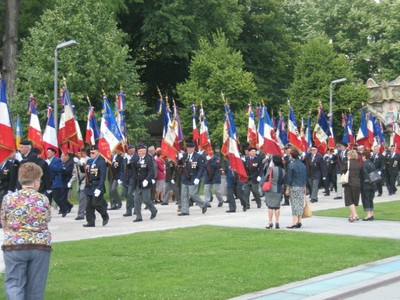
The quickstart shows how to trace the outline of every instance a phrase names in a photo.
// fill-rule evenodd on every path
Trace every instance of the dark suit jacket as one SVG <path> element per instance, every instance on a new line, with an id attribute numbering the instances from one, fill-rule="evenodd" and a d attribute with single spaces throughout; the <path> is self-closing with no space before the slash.
<path id="1" fill-rule="evenodd" d="M 74 167 L 74 163 L 72 159 L 70 157 L 64 164 L 63 162 L 62 175 L 62 183 L 64 188 L 67 188 L 67 185 L 70 180 L 72 177 L 72 175 Z"/>
<path id="2" fill-rule="evenodd" d="M 387 172 L 392 175 L 397 175 L 398 169 L 399 171 L 400 155 L 396 153 L 395 153 L 393 157 L 391 152 L 386 155 L 386 163 L 385 167 Z"/>
<path id="3" fill-rule="evenodd" d="M 309 169 L 307 170 L 309 171 L 308 176 L 311 179 L 319 179 L 322 177 L 326 177 L 327 175 L 327 167 L 322 155 L 320 153 L 316 153 L 314 159 L 312 154 L 308 154 L 307 157 L 307 164 Z"/>
<path id="4" fill-rule="evenodd" d="M 134 171 L 136 175 L 136 181 L 139 186 L 140 187 L 144 189 L 148 189 L 152 187 L 152 180 L 155 179 L 154 166 L 154 159 L 150 154 L 146 154 L 143 157 L 143 162 L 138 155 L 133 157 L 131 162 L 134 169 Z M 143 187 L 143 180 L 147 180 L 148 184 L 146 187 Z"/>
<path id="5" fill-rule="evenodd" d="M 61 174 L 63 167 L 61 159 L 57 157 L 53 157 L 49 165 L 50 173 L 51 188 L 54 189 L 63 187 Z"/>
<path id="6" fill-rule="evenodd" d="M 4 165 L 0 170 L 0 192 L 15 191 L 17 182 L 17 175 L 18 171 L 17 168 L 12 161 L 8 160 L 7 160 Z"/>
<path id="7" fill-rule="evenodd" d="M 117 179 L 122 179 L 123 161 L 124 160 L 122 156 L 120 154 L 116 154 L 115 159 L 113 157 L 113 161 L 112 162 L 108 164 L 108 180 L 111 181 Z"/>
<path id="8" fill-rule="evenodd" d="M 178 165 L 183 167 L 182 168 L 181 183 L 187 185 L 194 185 L 194 179 L 201 179 L 203 175 L 204 169 L 204 162 L 203 164 L 204 159 L 199 153 L 195 152 L 193 152 L 192 157 L 190 161 L 188 159 L 188 153 L 185 153 L 182 158 L 178 161 Z"/>
<path id="9" fill-rule="evenodd" d="M 262 158 L 259 156 L 255 156 L 252 160 L 250 156 L 247 156 L 245 160 L 244 164 L 248 177 L 248 181 L 252 182 L 253 183 L 257 183 L 257 178 L 258 176 L 262 176 L 263 169 Z"/>
<path id="10" fill-rule="evenodd" d="M 107 174 L 107 166 L 106 162 L 103 157 L 99 156 L 94 159 L 89 159 L 86 165 L 86 169 L 87 183 L 85 189 L 85 193 L 90 196 L 93 196 L 96 189 L 100 190 L 104 193 L 106 192 L 105 185 Z"/>

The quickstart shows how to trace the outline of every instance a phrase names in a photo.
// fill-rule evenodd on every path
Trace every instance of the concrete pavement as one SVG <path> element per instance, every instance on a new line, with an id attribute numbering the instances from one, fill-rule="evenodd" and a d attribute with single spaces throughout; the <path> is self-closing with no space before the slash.
<path id="1" fill-rule="evenodd" d="M 107 226 L 101 226 L 101 217 L 97 214 L 97 227 L 89 228 L 83 228 L 84 221 L 75 221 L 77 207 L 73 208 L 72 212 L 63 218 L 54 211 L 50 227 L 54 242 L 84 239 L 127 234 L 148 231 L 154 231 L 201 225 L 209 225 L 254 228 L 265 230 L 267 224 L 265 203 L 261 209 L 256 208 L 255 202 L 251 202 L 251 209 L 243 213 L 239 201 L 237 213 L 226 213 L 227 204 L 220 208 L 216 207 L 217 203 L 213 202 L 205 215 L 201 214 L 201 209 L 196 206 L 190 207 L 190 216 L 177 217 L 177 207 L 174 203 L 167 206 L 157 205 L 158 214 L 156 219 L 150 220 L 150 213 L 147 209 L 142 211 L 144 222 L 132 223 L 133 217 L 123 217 L 124 209 L 110 211 L 110 220 Z M 400 256 L 391 259 L 373 263 L 333 273 L 275 288 L 242 296 L 234 299 L 361 299 L 356 297 L 363 295 L 363 299 L 377 299 L 372 297 L 374 292 L 378 291 L 380 296 L 385 295 L 384 299 L 400 299 L 398 292 L 400 288 Z M 306 232 L 400 239 L 400 222 L 383 221 L 363 222 L 362 221 L 351 223 L 347 221 L 348 215 L 347 213 L 341 218 L 315 217 L 304 219 L 302 228 L 297 230 Z M 311 204 L 313 211 L 345 206 L 343 200 L 333 200 L 334 196 L 324 197 L 320 189 L 319 202 Z M 281 209 L 281 230 L 286 230 L 286 226 L 291 225 L 291 208 L 284 205 Z M 384 195 L 373 200 L 377 203 L 398 200 L 399 196 L 394 195 L 390 196 Z M 351 274 L 356 274 L 359 279 L 355 282 L 346 282 Z M 3 257 L 0 255 L 0 270 L 4 271 Z M 397 294 L 390 296 L 390 290 L 397 290 Z M 2 231 L 0 237 L 4 237 Z M 372 277 L 364 274 L 374 275 Z"/>

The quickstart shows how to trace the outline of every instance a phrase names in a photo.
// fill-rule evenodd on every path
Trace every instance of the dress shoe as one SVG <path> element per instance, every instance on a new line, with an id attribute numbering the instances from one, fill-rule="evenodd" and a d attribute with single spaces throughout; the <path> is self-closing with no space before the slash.
<path id="1" fill-rule="evenodd" d="M 296 223 L 295 225 L 285 227 L 289 229 L 294 229 L 298 228 Z"/>
<path id="2" fill-rule="evenodd" d="M 105 219 L 103 219 L 102 226 L 104 226 L 108 224 L 109 220 L 109 218 Z"/>
<path id="3" fill-rule="evenodd" d="M 302 223 L 297 223 L 296 226 L 296 228 L 301 228 L 302 227 Z"/>
<path id="4" fill-rule="evenodd" d="M 280 229 L 279 223 L 276 223 L 275 226 L 276 229 Z"/>
<path id="5" fill-rule="evenodd" d="M 273 228 L 273 224 L 271 222 L 267 227 L 266 225 L 266 229 L 272 229 Z"/>
<path id="6" fill-rule="evenodd" d="M 62 215 L 62 217 L 64 217 L 69 213 L 67 212 L 63 212 Z"/>
<path id="7" fill-rule="evenodd" d="M 127 217 L 132 216 L 132 213 L 128 214 L 130 213 L 127 213 L 123 214 L 123 217 Z"/>
<path id="8" fill-rule="evenodd" d="M 72 205 L 67 209 L 67 213 L 70 213 L 73 207 L 73 205 Z"/>
<path id="9" fill-rule="evenodd" d="M 155 211 L 151 213 L 151 215 L 150 219 L 152 219 L 156 218 L 156 216 L 158 212 L 158 210 L 155 210 Z"/>
<path id="10" fill-rule="evenodd" d="M 133 220 L 133 222 L 140 222 L 144 220 L 141 219 L 137 219 Z"/>
<path id="11" fill-rule="evenodd" d="M 184 213 L 182 212 L 177 215 L 179 216 L 189 216 L 189 213 Z"/>
<path id="12" fill-rule="evenodd" d="M 95 227 L 95 224 L 91 224 L 87 223 L 88 224 L 84 224 L 83 227 Z"/>
<path id="13" fill-rule="evenodd" d="M 161 205 L 169 205 L 169 203 L 167 202 L 162 202 Z"/>
<path id="14" fill-rule="evenodd" d="M 209 205 L 204 205 L 202 209 L 202 213 L 205 214 L 207 212 L 208 206 Z"/>
<path id="15" fill-rule="evenodd" d="M 259 203 L 257 203 L 257 208 L 261 208 L 262 205 L 261 202 Z"/>
<path id="16" fill-rule="evenodd" d="M 237 211 L 231 210 L 227 210 L 226 213 L 235 213 Z"/>
<path id="17" fill-rule="evenodd" d="M 287 203 L 283 203 L 285 204 L 282 204 L 282 206 L 289 206 L 291 204 Z"/>
<path id="18" fill-rule="evenodd" d="M 330 193 L 324 193 L 324 196 L 330 196 Z"/>
<path id="19" fill-rule="evenodd" d="M 315 203 L 319 201 L 318 200 L 312 199 L 310 201 L 311 203 Z"/>
<path id="20" fill-rule="evenodd" d="M 118 204 L 120 205 L 117 205 L 115 209 L 117 210 L 121 208 L 122 206 L 122 204 Z"/>
<path id="21" fill-rule="evenodd" d="M 218 207 L 222 207 L 223 206 L 223 202 L 220 202 L 218 205 Z"/>
<path id="22" fill-rule="evenodd" d="M 207 202 L 207 207 L 211 207 L 210 208 L 212 207 L 210 202 Z"/>
<path id="23" fill-rule="evenodd" d="M 108 208 L 108 210 L 116 210 L 118 208 L 115 206 Z"/>
<path id="24" fill-rule="evenodd" d="M 373 221 L 374 220 L 374 216 L 372 216 L 367 218 L 361 219 L 364 221 Z"/>
<path id="25" fill-rule="evenodd" d="M 243 211 L 246 211 L 250 208 L 248 206 L 244 206 L 243 209 Z"/>
<path id="26" fill-rule="evenodd" d="M 79 217 L 79 216 L 74 219 L 76 220 L 83 220 L 85 218 L 83 217 Z"/>
<path id="27" fill-rule="evenodd" d="M 333 200 L 339 200 L 343 198 L 341 196 L 337 196 L 333 198 L 335 199 Z"/>
<path id="28" fill-rule="evenodd" d="M 376 196 L 380 197 L 382 196 L 382 195 L 381 193 Z"/>

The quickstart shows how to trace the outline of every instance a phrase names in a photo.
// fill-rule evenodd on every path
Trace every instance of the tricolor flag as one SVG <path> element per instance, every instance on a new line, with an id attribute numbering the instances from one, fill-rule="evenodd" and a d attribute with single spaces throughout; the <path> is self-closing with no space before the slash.
<path id="1" fill-rule="evenodd" d="M 313 139 L 312 130 L 311 124 L 312 122 L 312 118 L 313 117 L 309 116 L 307 122 L 306 140 L 307 142 L 307 150 L 312 147 L 312 137 Z"/>
<path id="2" fill-rule="evenodd" d="M 221 149 L 221 153 L 226 157 L 228 155 L 229 147 L 229 120 L 227 114 L 228 113 L 225 113 L 223 127 L 223 140 Z"/>
<path id="3" fill-rule="evenodd" d="M 368 137 L 368 141 L 366 145 L 365 143 L 365 148 L 367 149 L 371 149 L 374 142 L 375 133 L 374 130 L 375 117 L 374 116 L 372 113 L 368 113 L 367 116 L 367 121 Z"/>
<path id="4" fill-rule="evenodd" d="M 124 145 L 128 144 L 127 136 L 127 132 L 125 116 L 125 94 L 122 90 L 116 97 L 116 103 L 117 115 L 116 120 L 123 138 Z"/>
<path id="5" fill-rule="evenodd" d="M 54 148 L 56 151 L 56 156 L 59 156 L 58 143 L 57 136 L 55 128 L 55 125 L 53 111 L 50 105 L 48 103 L 47 110 L 47 118 L 48 118 L 46 126 L 43 135 L 43 142 L 44 150 L 47 151 L 49 147 L 50 148 Z"/>
<path id="6" fill-rule="evenodd" d="M 262 106 L 260 112 L 259 120 L 258 133 L 259 149 L 263 151 L 264 153 L 273 155 L 277 155 L 281 156 L 282 154 L 280 147 L 276 139 L 275 133 L 267 110 L 266 106 Z"/>
<path id="7" fill-rule="evenodd" d="M 91 146 L 95 145 L 96 141 L 99 137 L 99 131 L 94 111 L 94 107 L 90 105 L 88 109 L 87 122 L 86 131 L 85 142 Z"/>
<path id="8" fill-rule="evenodd" d="M 360 126 L 359 131 L 358 131 L 356 140 L 358 145 L 366 144 L 367 143 L 368 145 L 369 135 L 366 117 L 366 108 L 364 107 L 362 108 Z"/>
<path id="9" fill-rule="evenodd" d="M 113 111 L 106 96 L 103 97 L 102 111 L 102 115 L 100 129 L 100 136 L 98 144 L 98 148 L 101 155 L 111 164 L 111 156 L 114 151 L 124 152 L 124 150 L 122 142 L 123 138 L 118 125 L 114 116 Z"/>
<path id="10" fill-rule="evenodd" d="M 6 83 L 4 79 L 0 79 L 0 163 L 3 163 L 15 150 L 15 141 L 13 132 L 12 123 L 8 107 L 6 96 Z"/>
<path id="11" fill-rule="evenodd" d="M 41 152 L 41 156 L 44 157 L 46 156 L 43 150 L 43 148 L 42 133 L 40 124 L 37 113 L 37 104 L 36 100 L 31 93 L 28 104 L 28 114 L 30 114 L 30 123 L 28 131 L 28 140 L 32 141 L 33 147 L 34 147 L 38 148 Z"/>
<path id="12" fill-rule="evenodd" d="M 323 109 L 320 105 L 317 120 L 317 122 L 314 128 L 313 137 L 314 143 L 317 148 L 318 148 L 318 152 L 322 154 L 323 155 L 326 153 L 327 149 L 327 142 L 329 130 L 329 126 L 324 113 Z"/>
<path id="13" fill-rule="evenodd" d="M 168 102 L 165 103 L 161 98 L 160 102 L 162 113 L 164 126 L 163 129 L 163 135 L 161 143 L 162 154 L 164 157 L 168 157 L 175 162 L 177 161 L 177 149 L 174 147 L 176 139 L 175 128 L 175 122 L 172 116 L 171 112 L 169 108 Z"/>
<path id="14" fill-rule="evenodd" d="M 205 114 L 202 104 L 201 105 L 199 117 L 200 121 L 199 147 L 200 147 L 205 150 L 208 154 L 209 155 L 211 155 L 213 150 L 212 149 L 211 141 L 209 136 L 208 125 Z"/>
<path id="15" fill-rule="evenodd" d="M 174 146 L 177 151 L 180 151 L 180 144 L 184 139 L 184 137 L 181 123 L 177 107 L 175 102 L 173 99 L 173 105 L 174 111 L 173 113 L 174 121 L 175 137 L 175 141 Z"/>
<path id="16" fill-rule="evenodd" d="M 190 107 L 192 111 L 192 125 L 193 129 L 192 134 L 193 142 L 198 148 L 200 138 L 198 128 L 197 130 L 196 119 L 196 105 L 194 104 L 193 103 Z"/>
<path id="17" fill-rule="evenodd" d="M 348 143 L 350 148 L 351 149 L 352 149 L 354 144 L 353 125 L 353 118 L 351 114 L 347 115 L 349 116 L 343 115 L 342 122 L 342 126 L 344 127 L 344 131 L 342 141 Z"/>
<path id="18" fill-rule="evenodd" d="M 237 132 L 236 127 L 234 121 L 234 117 L 227 103 L 225 103 L 226 119 L 227 126 L 229 138 L 228 139 L 227 156 L 229 160 L 230 166 L 231 169 L 238 174 L 239 180 L 243 182 L 247 181 L 247 173 L 244 166 L 239 150 L 237 139 Z"/>
<path id="19" fill-rule="evenodd" d="M 289 110 L 289 121 L 288 140 L 293 146 L 297 148 L 303 153 L 304 149 L 303 143 L 299 135 L 299 133 L 293 109 L 290 105 Z"/>
<path id="20" fill-rule="evenodd" d="M 284 118 L 280 112 L 279 122 L 278 120 L 277 129 L 277 139 L 280 146 L 282 148 L 288 144 L 288 137 L 285 119 Z"/>
<path id="21" fill-rule="evenodd" d="M 382 122 L 377 119 L 375 119 L 374 128 L 374 135 L 375 133 L 374 141 L 374 145 L 372 146 L 378 145 L 380 146 L 380 150 L 381 154 L 384 150 L 385 146 L 385 139 Z"/>
<path id="22" fill-rule="evenodd" d="M 306 137 L 307 137 L 306 132 L 306 128 L 304 124 L 304 118 L 302 118 L 302 120 L 300 132 L 300 136 L 303 143 L 304 151 L 307 152 L 308 148 L 308 143 Z"/>
<path id="23" fill-rule="evenodd" d="M 15 135 L 16 136 L 15 140 L 16 144 L 16 148 L 18 149 L 20 145 L 20 143 L 22 139 L 23 134 L 21 122 L 19 116 L 17 117 Z"/>
<path id="24" fill-rule="evenodd" d="M 330 115 L 329 120 L 329 132 L 330 134 L 328 140 L 328 147 L 334 149 L 336 146 L 333 130 L 333 117 L 334 116 Z"/>
<path id="25" fill-rule="evenodd" d="M 248 117 L 248 121 L 247 138 L 247 142 L 250 148 L 251 147 L 256 147 L 257 143 L 258 143 L 257 138 L 257 130 L 255 122 L 255 118 L 251 103 L 250 105 L 249 103 L 247 113 Z"/>

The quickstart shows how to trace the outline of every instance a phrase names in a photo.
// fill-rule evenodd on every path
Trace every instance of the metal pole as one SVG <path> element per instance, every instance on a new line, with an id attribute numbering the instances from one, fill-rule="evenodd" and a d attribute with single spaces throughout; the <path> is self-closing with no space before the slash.
<path id="1" fill-rule="evenodd" d="M 57 134 L 58 130 L 58 50 L 56 46 L 54 54 L 54 99 L 54 113 L 55 131 Z"/>
<path id="2" fill-rule="evenodd" d="M 332 104 L 333 100 L 333 84 L 331 81 L 330 86 L 330 107 L 329 111 L 330 115 L 332 115 L 333 103 Z"/>

